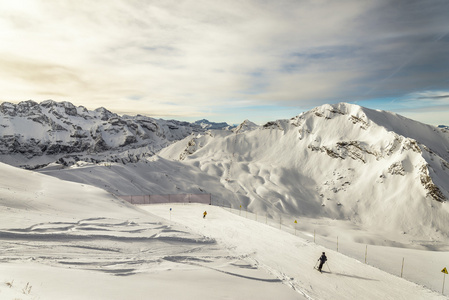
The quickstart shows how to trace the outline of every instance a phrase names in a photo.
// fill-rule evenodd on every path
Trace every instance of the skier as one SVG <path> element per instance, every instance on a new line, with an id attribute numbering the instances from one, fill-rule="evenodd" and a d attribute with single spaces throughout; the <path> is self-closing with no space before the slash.
<path id="1" fill-rule="evenodd" d="M 206 210 L 203 214 L 203 220 L 206 216 L 207 214 L 207 212 Z"/>
<path id="2" fill-rule="evenodd" d="M 320 263 L 318 269 L 321 273 L 322 272 L 322 268 L 325 262 L 327 261 L 327 256 L 326 258 L 325 252 L 322 252 L 322 254 L 320 258 L 317 260 L 321 262 Z"/>

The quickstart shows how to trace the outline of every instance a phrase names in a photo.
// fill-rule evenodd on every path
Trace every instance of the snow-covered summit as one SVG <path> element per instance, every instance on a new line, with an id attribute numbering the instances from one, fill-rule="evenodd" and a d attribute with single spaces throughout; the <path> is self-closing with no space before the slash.
<path id="1" fill-rule="evenodd" d="M 189 140 L 188 152 L 176 145 L 165 149 L 159 154 L 166 158 L 179 158 L 186 164 L 197 166 L 203 172 L 217 176 L 224 186 L 236 194 L 235 198 L 227 201 L 244 204 L 254 211 L 279 211 L 316 217 L 321 216 L 349 219 L 366 226 L 375 227 L 380 223 L 390 230 L 398 232 L 413 232 L 417 234 L 441 232 L 449 234 L 448 226 L 449 210 L 445 204 L 449 198 L 449 133 L 444 130 L 414 121 L 393 113 L 368 109 L 357 105 L 340 103 L 320 106 L 290 119 L 273 121 L 249 131 L 240 131 L 219 135 L 197 137 Z"/>
<path id="2" fill-rule="evenodd" d="M 247 131 L 251 131 L 261 127 L 256 124 L 252 122 L 249 120 L 245 120 L 235 128 L 232 130 L 236 133 L 242 133 Z"/>

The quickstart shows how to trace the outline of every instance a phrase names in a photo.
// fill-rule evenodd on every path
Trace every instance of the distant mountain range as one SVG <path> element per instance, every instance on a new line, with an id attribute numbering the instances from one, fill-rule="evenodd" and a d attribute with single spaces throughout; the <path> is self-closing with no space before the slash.
<path id="1" fill-rule="evenodd" d="M 424 124 L 390 112 L 373 110 L 346 103 L 320 106 L 289 119 L 272 121 L 260 126 L 248 120 L 234 128 L 202 120 L 194 123 L 160 120 L 142 116 L 119 116 L 102 107 L 93 111 L 64 102 L 47 101 L 40 103 L 27 101 L 18 104 L 4 103 L 0 106 L 0 161 L 25 168 L 37 169 L 41 172 L 67 180 L 96 185 L 117 195 L 196 193 L 211 193 L 214 202 L 237 207 L 241 205 L 251 211 L 271 214 L 281 212 L 296 216 L 325 217 L 350 220 L 360 226 L 429 238 L 437 242 L 441 235 L 449 235 L 447 199 L 449 199 L 449 130 Z M 99 163 L 108 161 L 109 167 Z"/>
<path id="2" fill-rule="evenodd" d="M 9 164 L 26 168 L 35 169 L 56 161 L 67 166 L 79 161 L 98 162 L 137 162 L 143 157 L 148 157 L 177 140 L 184 139 L 187 135 L 202 133 L 210 129 L 228 129 L 232 127 L 225 123 L 216 123 L 203 120 L 192 123 L 170 120 L 156 119 L 140 115 L 134 116 L 120 116 L 104 108 L 99 108 L 91 111 L 82 106 L 77 107 L 68 102 L 57 102 L 50 100 L 39 103 L 30 100 L 14 104 L 5 102 L 0 105 L 0 160 Z"/>

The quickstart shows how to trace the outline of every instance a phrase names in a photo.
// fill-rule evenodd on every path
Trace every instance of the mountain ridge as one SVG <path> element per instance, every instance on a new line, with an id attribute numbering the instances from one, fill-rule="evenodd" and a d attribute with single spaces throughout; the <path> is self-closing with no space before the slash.
<path id="1" fill-rule="evenodd" d="M 81 160 L 96 163 L 104 161 L 125 163 L 138 161 L 144 157 L 150 156 L 171 143 L 192 134 L 204 132 L 211 127 L 218 128 L 225 128 L 228 124 L 208 122 L 207 127 L 200 124 L 171 120 L 156 119 L 140 115 L 134 116 L 120 116 L 102 107 L 90 111 L 82 106 L 75 107 L 71 102 L 58 102 L 49 100 L 39 103 L 29 100 L 14 104 L 5 102 L 0 105 L 0 154 L 2 161 L 17 166 L 30 169 L 36 169 L 53 162 L 58 162 L 67 166 L 71 165 Z"/>
<path id="2" fill-rule="evenodd" d="M 247 120 L 232 130 L 207 130 L 190 132 L 148 155 L 145 148 L 125 150 L 128 156 L 126 160 L 111 161 L 109 167 L 102 166 L 91 160 L 86 165 L 75 163 L 66 166 L 41 168 L 40 172 L 67 180 L 90 184 L 97 182 L 98 186 L 117 195 L 198 193 L 210 193 L 217 202 L 234 207 L 242 207 L 256 213 L 266 213 L 272 216 L 281 213 L 314 218 L 324 217 L 349 220 L 358 226 L 378 229 L 380 223 L 387 232 L 399 232 L 420 236 L 427 236 L 436 241 L 443 235 L 449 235 L 447 200 L 449 196 L 449 133 L 446 129 L 429 126 L 393 113 L 365 108 L 354 104 L 339 103 L 323 105 L 288 119 L 272 121 L 260 126 Z M 129 121 L 108 115 L 108 125 L 112 132 L 106 133 L 113 136 L 117 128 L 111 125 Z M 166 128 L 176 130 L 176 123 L 169 123 Z M 133 160 L 132 155 L 139 152 L 141 158 Z M 112 183 L 103 178 L 115 178 Z M 73 108 L 67 107 L 74 114 Z"/>
<path id="3" fill-rule="evenodd" d="M 236 193 L 240 203 L 254 211 L 278 211 L 314 217 L 325 216 L 338 219 L 342 218 L 371 227 L 386 224 L 386 228 L 403 232 L 413 232 L 418 235 L 442 232 L 449 234 L 445 221 L 449 212 L 446 203 L 449 196 L 449 131 L 414 121 L 393 113 L 368 109 L 352 104 L 340 103 L 320 106 L 290 119 L 274 121 L 245 132 L 224 133 L 194 137 L 184 142 L 188 145 L 184 150 L 178 146 L 173 145 L 162 150 L 159 155 L 165 159 L 178 160 L 197 167 L 210 175 L 217 176 L 226 188 Z M 418 219 L 407 213 L 411 208 L 423 215 Z"/>

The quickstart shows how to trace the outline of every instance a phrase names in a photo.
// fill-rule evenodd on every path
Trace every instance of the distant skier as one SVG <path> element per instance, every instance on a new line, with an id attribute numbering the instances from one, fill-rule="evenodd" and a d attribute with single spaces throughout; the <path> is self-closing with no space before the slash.
<path id="1" fill-rule="evenodd" d="M 207 213 L 207 211 L 204 211 L 203 215 L 203 219 L 206 217 Z"/>
<path id="2" fill-rule="evenodd" d="M 327 256 L 326 258 L 325 252 L 322 252 L 322 254 L 320 258 L 317 260 L 321 262 L 320 263 L 318 269 L 321 273 L 322 272 L 322 268 L 325 262 L 327 261 Z"/>

